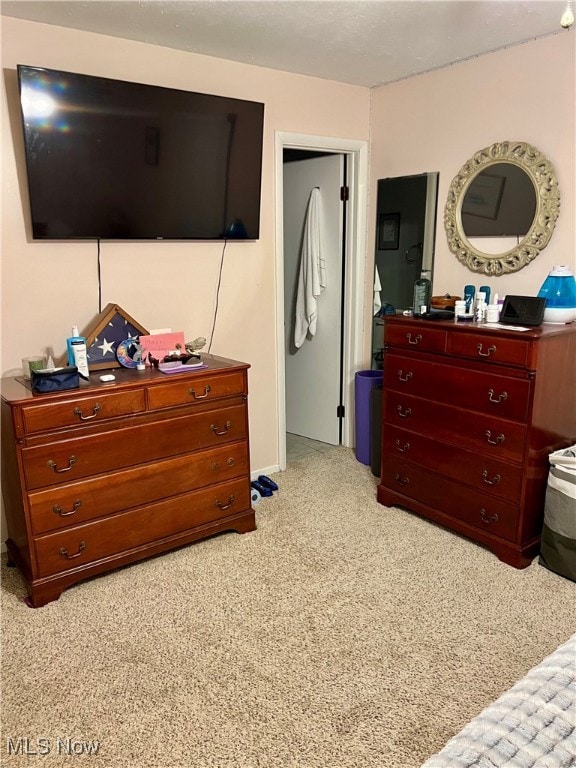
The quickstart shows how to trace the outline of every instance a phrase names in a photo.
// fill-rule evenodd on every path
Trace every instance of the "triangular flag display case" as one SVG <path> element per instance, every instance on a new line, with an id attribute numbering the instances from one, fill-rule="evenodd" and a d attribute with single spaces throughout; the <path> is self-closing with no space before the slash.
<path id="1" fill-rule="evenodd" d="M 86 339 L 88 362 L 90 371 L 122 367 L 117 358 L 117 345 L 128 339 L 137 338 L 141 335 L 148 335 L 148 331 L 118 305 L 110 303 L 104 309 L 80 334 Z M 59 360 L 59 365 L 67 365 L 66 354 Z"/>

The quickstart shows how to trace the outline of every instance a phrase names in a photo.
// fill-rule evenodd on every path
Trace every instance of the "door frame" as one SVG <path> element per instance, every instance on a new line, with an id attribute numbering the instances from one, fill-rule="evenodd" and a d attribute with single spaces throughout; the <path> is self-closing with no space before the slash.
<path id="1" fill-rule="evenodd" d="M 368 176 L 368 141 L 363 141 L 275 131 L 276 227 L 275 263 L 276 275 L 276 318 L 278 443 L 279 469 L 286 469 L 286 438 L 284 296 L 283 159 L 284 148 L 329 152 L 347 155 L 349 198 L 347 207 L 345 252 L 346 256 L 343 325 L 343 400 L 346 416 L 343 423 L 342 444 L 352 448 L 354 439 L 354 374 L 362 364 L 365 292 Z"/>

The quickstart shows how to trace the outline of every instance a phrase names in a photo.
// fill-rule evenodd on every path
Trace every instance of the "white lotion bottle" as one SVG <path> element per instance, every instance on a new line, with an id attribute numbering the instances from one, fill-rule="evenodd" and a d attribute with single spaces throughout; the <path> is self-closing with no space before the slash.
<path id="1" fill-rule="evenodd" d="M 89 374 L 86 339 L 79 335 L 77 326 L 72 326 L 72 335 L 67 340 L 67 347 L 68 361 L 70 365 L 75 365 L 78 369 L 79 374 L 84 378 L 88 380 Z"/>

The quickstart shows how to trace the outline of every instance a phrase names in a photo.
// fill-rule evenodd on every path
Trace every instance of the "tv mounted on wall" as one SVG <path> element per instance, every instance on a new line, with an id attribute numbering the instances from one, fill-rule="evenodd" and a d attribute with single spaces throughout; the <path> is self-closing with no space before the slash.
<path id="1" fill-rule="evenodd" d="M 29 66 L 17 65 L 18 74 L 33 238 L 54 240 L 83 239 L 133 240 L 137 239 L 216 240 L 235 238 L 258 239 L 259 231 L 264 104 L 256 102 Z"/>

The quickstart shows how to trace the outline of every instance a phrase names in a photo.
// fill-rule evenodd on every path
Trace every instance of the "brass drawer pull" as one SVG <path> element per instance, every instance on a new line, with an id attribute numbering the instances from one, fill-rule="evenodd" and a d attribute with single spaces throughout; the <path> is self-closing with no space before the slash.
<path id="1" fill-rule="evenodd" d="M 52 460 L 48 460 L 47 465 L 51 469 L 56 473 L 61 473 L 69 471 L 76 462 L 76 458 L 73 454 L 69 459 L 69 466 L 61 468 L 57 468 L 56 462 Z"/>
<path id="2" fill-rule="evenodd" d="M 407 333 L 406 336 L 407 339 L 409 344 L 414 345 L 415 345 L 419 344 L 422 340 L 422 336 L 421 334 L 417 334 L 413 339 L 411 333 Z"/>
<path id="3" fill-rule="evenodd" d="M 494 475 L 493 479 L 489 479 L 488 472 L 487 470 L 484 470 L 482 474 L 482 478 L 485 483 L 491 485 L 496 485 L 500 482 L 501 478 L 502 477 L 498 474 Z"/>
<path id="4" fill-rule="evenodd" d="M 407 477 L 401 477 L 397 472 L 394 476 L 395 481 L 399 484 L 403 486 L 405 486 L 409 484 L 409 478 Z"/>
<path id="5" fill-rule="evenodd" d="M 491 390 L 488 390 L 489 401 L 495 403 L 499 403 L 504 401 L 507 399 L 508 395 L 506 391 L 503 392 L 495 398 L 494 399 L 495 390 L 493 389 L 489 389 Z"/>
<path id="6" fill-rule="evenodd" d="M 481 343 L 477 345 L 477 350 L 479 355 L 481 356 L 488 357 L 492 354 L 496 352 L 496 346 L 494 345 L 490 346 L 485 352 L 482 351 L 483 347 L 482 343 Z"/>
<path id="7" fill-rule="evenodd" d="M 403 418 L 408 418 L 411 414 L 411 409 L 409 408 L 405 408 L 404 410 L 403 406 L 399 405 L 397 407 L 397 411 L 400 417 Z"/>
<path id="8" fill-rule="evenodd" d="M 498 515 L 495 513 L 491 515 L 487 515 L 486 510 L 481 508 L 480 515 L 481 519 L 483 523 L 488 524 L 494 523 L 498 522 Z"/>
<path id="9" fill-rule="evenodd" d="M 83 505 L 80 499 L 78 499 L 74 502 L 73 507 L 70 511 L 64 512 L 62 508 L 58 505 L 53 505 L 53 512 L 58 515 L 62 517 L 67 517 L 72 515 L 76 513 L 79 508 Z"/>
<path id="10" fill-rule="evenodd" d="M 215 435 L 220 436 L 225 435 L 229 430 L 231 426 L 231 422 L 230 421 L 226 421 L 223 431 L 218 431 L 218 426 L 214 424 L 211 425 L 211 430 L 213 431 Z"/>
<path id="11" fill-rule="evenodd" d="M 231 457 L 229 457 L 226 462 L 229 467 L 233 467 L 235 463 L 235 460 Z M 215 471 L 219 471 L 220 467 L 220 465 L 218 462 L 214 462 L 212 466 L 212 470 Z"/>
<path id="12" fill-rule="evenodd" d="M 211 391 L 211 389 L 210 385 L 205 385 L 205 390 L 203 395 L 200 395 L 196 393 L 196 391 L 192 388 L 189 389 L 189 394 L 196 400 L 206 399 Z"/>
<path id="13" fill-rule="evenodd" d="M 403 452 L 407 452 L 410 448 L 410 443 L 406 442 L 403 446 L 401 443 L 399 439 L 398 438 L 395 442 L 396 447 L 398 451 Z"/>
<path id="14" fill-rule="evenodd" d="M 89 415 L 85 416 L 83 414 L 81 408 L 77 407 L 74 408 L 74 415 L 78 416 L 81 421 L 91 420 L 96 417 L 98 413 L 101 409 L 101 405 L 98 403 L 96 403 L 93 408 L 93 413 Z"/>
<path id="15" fill-rule="evenodd" d="M 402 370 L 398 370 L 398 379 L 401 381 L 406 382 L 410 380 L 413 376 L 413 372 L 407 372 L 405 375 Z"/>
<path id="16" fill-rule="evenodd" d="M 492 434 L 490 430 L 486 430 L 485 434 L 487 439 L 487 442 L 493 445 L 498 445 L 503 442 L 505 438 L 504 434 L 500 433 L 496 438 L 492 439 Z"/>
<path id="17" fill-rule="evenodd" d="M 76 559 L 81 556 L 86 547 L 85 541 L 81 541 L 79 545 L 78 552 L 74 554 L 70 555 L 65 548 L 61 548 L 59 551 L 60 556 L 68 560 Z"/>
<path id="18" fill-rule="evenodd" d="M 222 510 L 225 510 L 229 508 L 234 504 L 235 500 L 235 499 L 234 495 L 230 495 L 227 503 L 223 503 L 218 500 L 216 502 L 216 506 Z"/>

